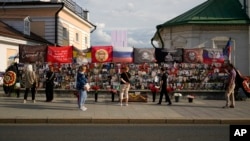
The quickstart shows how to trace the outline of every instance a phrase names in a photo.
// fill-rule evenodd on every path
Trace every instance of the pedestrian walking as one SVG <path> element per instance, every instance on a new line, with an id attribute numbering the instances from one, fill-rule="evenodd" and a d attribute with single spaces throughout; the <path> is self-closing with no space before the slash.
<path id="1" fill-rule="evenodd" d="M 225 99 L 226 97 L 226 105 L 222 107 L 225 108 L 234 108 L 235 106 L 235 101 L 234 92 L 235 86 L 236 72 L 234 66 L 232 64 L 228 64 L 226 67 L 226 71 L 228 72 L 228 80 L 226 86 Z"/>
<path id="2" fill-rule="evenodd" d="M 166 68 L 161 68 L 161 72 L 162 76 L 161 74 L 160 87 L 160 96 L 159 101 L 160 102 L 156 103 L 160 105 L 162 101 L 163 95 L 165 95 L 166 102 L 168 102 L 168 105 L 172 105 L 172 103 L 169 97 L 167 90 L 167 81 L 168 75 L 165 69 Z"/>
<path id="3" fill-rule="evenodd" d="M 34 70 L 33 72 L 33 68 L 31 64 L 28 64 L 26 69 L 24 79 L 25 77 L 25 90 L 24 99 L 23 103 L 26 103 L 28 94 L 31 89 L 32 99 L 33 103 L 37 102 L 35 101 L 35 97 L 36 89 L 38 85 L 38 81 L 37 76 L 35 72 Z"/>
<path id="4" fill-rule="evenodd" d="M 46 95 L 46 102 L 52 102 L 54 97 L 53 94 L 54 96 L 54 86 L 55 74 L 53 66 L 49 66 L 49 69 L 46 74 L 46 85 L 45 89 Z"/>
<path id="5" fill-rule="evenodd" d="M 79 95 L 78 105 L 79 107 L 82 111 L 86 111 L 88 109 L 85 106 L 85 102 L 87 98 L 87 91 L 88 89 L 86 85 L 88 85 L 88 81 L 86 72 L 87 68 L 86 66 L 80 66 L 78 70 L 77 76 L 76 87 L 78 91 Z"/>
<path id="6" fill-rule="evenodd" d="M 122 70 L 123 72 L 121 73 L 120 86 L 120 106 L 122 106 L 123 98 L 123 97 L 125 93 L 125 98 L 126 106 L 128 106 L 128 101 L 129 97 L 128 93 L 130 89 L 130 82 L 131 74 L 129 72 L 129 67 L 126 66 L 126 67 L 121 68 L 124 70 Z"/>

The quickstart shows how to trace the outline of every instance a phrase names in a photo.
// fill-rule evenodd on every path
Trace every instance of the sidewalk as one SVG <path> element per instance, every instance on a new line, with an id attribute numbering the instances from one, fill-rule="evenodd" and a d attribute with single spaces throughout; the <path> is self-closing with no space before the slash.
<path id="1" fill-rule="evenodd" d="M 23 98 L 9 97 L 0 97 L 0 124 L 3 123 L 114 123 L 135 124 L 139 123 L 146 124 L 214 124 L 246 124 L 250 125 L 250 100 L 242 101 L 236 101 L 236 108 L 225 109 L 221 108 L 225 104 L 225 100 L 212 100 L 194 99 L 193 103 L 189 103 L 187 99 L 183 98 L 178 102 L 173 102 L 172 106 L 167 106 L 167 103 L 162 102 L 162 105 L 156 105 L 157 102 L 153 103 L 149 97 L 148 103 L 138 102 L 130 102 L 128 106 L 122 106 L 118 105 L 118 102 L 111 102 L 109 97 L 102 96 L 98 100 L 98 102 L 94 102 L 94 97 L 89 97 L 86 103 L 87 111 L 78 110 L 76 98 L 57 98 L 51 103 L 44 102 L 45 98 L 43 97 L 37 97 L 36 103 L 32 103 L 29 96 L 27 103 L 23 105 Z"/>

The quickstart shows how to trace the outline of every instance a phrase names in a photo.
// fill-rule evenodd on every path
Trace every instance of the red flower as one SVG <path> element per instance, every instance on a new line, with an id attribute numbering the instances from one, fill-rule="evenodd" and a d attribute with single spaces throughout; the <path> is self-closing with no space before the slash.
<path id="1" fill-rule="evenodd" d="M 149 84 L 149 88 L 153 94 L 154 93 L 155 93 L 159 91 L 159 87 L 158 89 L 154 84 Z"/>
<path id="2" fill-rule="evenodd" d="M 100 87 L 96 85 L 94 86 L 93 86 L 90 88 L 96 91 L 100 89 Z"/>
<path id="3" fill-rule="evenodd" d="M 116 89 L 110 89 L 111 94 L 112 93 L 115 93 L 116 95 L 117 91 Z"/>
<path id="4" fill-rule="evenodd" d="M 196 97 L 192 94 L 188 95 L 187 94 L 187 98 L 191 98 L 194 99 Z"/>

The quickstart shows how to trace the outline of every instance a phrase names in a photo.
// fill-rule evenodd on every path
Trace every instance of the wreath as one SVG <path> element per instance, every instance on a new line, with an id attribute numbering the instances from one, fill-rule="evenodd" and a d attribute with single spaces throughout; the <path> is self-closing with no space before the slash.
<path id="1" fill-rule="evenodd" d="M 7 71 L 4 75 L 4 85 L 7 86 L 11 86 L 15 84 L 16 80 L 16 73 L 13 71 Z"/>

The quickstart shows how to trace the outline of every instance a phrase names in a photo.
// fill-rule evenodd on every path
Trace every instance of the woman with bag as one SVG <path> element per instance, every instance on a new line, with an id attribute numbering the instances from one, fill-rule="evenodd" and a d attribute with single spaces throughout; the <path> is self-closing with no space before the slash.
<path id="1" fill-rule="evenodd" d="M 130 80 L 131 74 L 127 71 L 129 71 L 129 67 L 125 67 L 121 69 L 123 69 L 123 72 L 121 74 L 121 78 L 120 85 L 121 83 L 120 90 L 120 106 L 122 106 L 123 96 L 125 93 L 125 98 L 126 106 L 128 106 L 128 101 L 129 97 L 128 93 L 130 88 Z"/>
<path id="2" fill-rule="evenodd" d="M 77 76 L 76 87 L 80 96 L 79 97 L 78 104 L 79 108 L 83 111 L 86 111 L 87 109 L 84 105 L 87 98 L 87 91 L 88 89 L 86 85 L 88 85 L 88 80 L 86 74 L 86 70 L 87 70 L 86 66 L 80 66 L 78 70 Z"/>
<path id="3" fill-rule="evenodd" d="M 24 79 L 25 77 L 25 90 L 24 99 L 23 103 L 26 103 L 28 94 L 31 89 L 32 99 L 33 103 L 37 102 L 35 100 L 35 96 L 37 85 L 38 85 L 37 78 L 35 71 L 33 71 L 33 68 L 31 64 L 28 64 L 27 68 L 26 69 Z"/>

